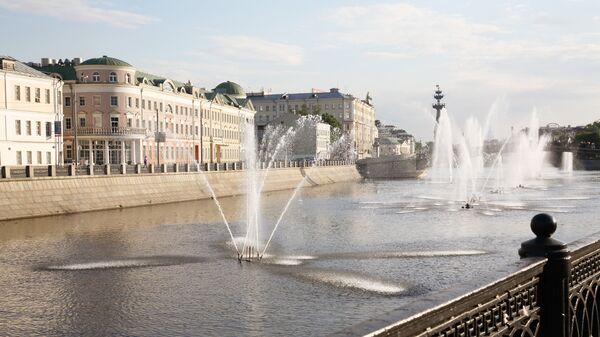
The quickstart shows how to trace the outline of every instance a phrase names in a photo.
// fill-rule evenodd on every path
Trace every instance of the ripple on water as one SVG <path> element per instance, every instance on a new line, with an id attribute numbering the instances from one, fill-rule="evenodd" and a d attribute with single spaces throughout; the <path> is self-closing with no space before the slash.
<path id="1" fill-rule="evenodd" d="M 406 288 L 391 282 L 380 280 L 367 276 L 356 273 L 340 271 L 311 269 L 307 269 L 295 275 L 300 277 L 314 281 L 328 284 L 336 287 L 353 289 L 371 292 L 388 295 L 393 295 L 402 293 L 406 291 Z"/>
<path id="2" fill-rule="evenodd" d="M 179 265 L 189 263 L 196 263 L 205 261 L 205 259 L 199 257 L 185 256 L 152 256 L 150 257 L 138 257 L 109 260 L 91 261 L 80 262 L 74 263 L 56 264 L 38 267 L 39 270 L 60 271 L 73 271 L 96 270 L 104 269 L 125 268 L 150 267 L 157 266 Z"/>

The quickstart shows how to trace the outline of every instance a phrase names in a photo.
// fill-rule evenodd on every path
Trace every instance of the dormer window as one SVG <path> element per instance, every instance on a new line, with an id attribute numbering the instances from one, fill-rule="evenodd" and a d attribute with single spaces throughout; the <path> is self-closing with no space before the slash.
<path id="1" fill-rule="evenodd" d="M 117 80 L 117 76 L 115 72 L 111 72 L 109 75 L 109 82 L 116 82 Z"/>
<path id="2" fill-rule="evenodd" d="M 98 72 L 94 72 L 92 76 L 92 81 L 95 82 L 100 82 L 100 74 Z"/>
<path id="3" fill-rule="evenodd" d="M 131 75 L 128 73 L 126 73 L 125 76 L 125 82 L 129 84 L 131 84 Z"/>

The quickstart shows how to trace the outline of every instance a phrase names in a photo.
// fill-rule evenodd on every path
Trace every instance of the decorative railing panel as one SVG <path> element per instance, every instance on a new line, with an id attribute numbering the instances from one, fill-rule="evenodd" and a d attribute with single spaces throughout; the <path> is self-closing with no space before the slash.
<path id="1" fill-rule="evenodd" d="M 569 281 L 569 305 L 571 317 L 570 328 L 570 337 L 577 337 L 600 336 L 600 314 L 599 310 L 600 298 L 600 241 L 595 241 L 587 244 L 573 251 L 571 256 L 573 257 L 571 278 Z"/>

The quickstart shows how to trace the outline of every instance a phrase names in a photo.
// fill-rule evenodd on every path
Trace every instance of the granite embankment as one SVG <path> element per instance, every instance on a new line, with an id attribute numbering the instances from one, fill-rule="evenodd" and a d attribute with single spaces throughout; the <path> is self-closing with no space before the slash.
<path id="1" fill-rule="evenodd" d="M 208 182 L 218 198 L 245 194 L 245 171 L 214 171 L 207 172 L 138 174 L 98 176 L 42 177 L 19 179 L 8 179 L 0 181 L 0 220 L 4 220 L 81 212 L 177 202 L 211 198 Z M 362 179 L 353 164 L 343 166 L 279 168 L 259 171 L 259 180 L 267 173 L 263 192 L 292 189 L 302 182 L 304 187 Z"/>

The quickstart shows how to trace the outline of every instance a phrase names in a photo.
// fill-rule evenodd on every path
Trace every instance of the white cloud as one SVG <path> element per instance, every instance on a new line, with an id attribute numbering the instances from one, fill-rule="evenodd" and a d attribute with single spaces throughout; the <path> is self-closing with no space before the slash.
<path id="1" fill-rule="evenodd" d="M 235 59 L 245 61 L 256 61 L 268 63 L 274 63 L 288 65 L 301 65 L 303 62 L 303 51 L 301 47 L 287 44 L 273 42 L 253 37 L 240 35 L 229 35 L 227 36 L 219 36 L 212 38 L 215 45 L 215 52 L 224 57 L 231 59 Z"/>
<path id="2" fill-rule="evenodd" d="M 600 44 L 597 39 L 585 39 L 580 35 L 549 36 L 546 40 L 528 40 L 497 25 L 476 22 L 464 17 L 450 15 L 404 3 L 341 7 L 336 9 L 335 24 L 341 29 L 333 36 L 348 43 L 374 49 L 366 54 L 378 57 L 384 56 L 382 48 L 388 48 L 397 53 L 428 55 L 439 55 L 445 58 L 453 58 L 459 62 L 488 61 L 518 58 L 543 58 L 552 57 L 563 60 L 584 59 L 600 61 Z M 542 21 L 556 23 L 550 15 L 542 14 L 537 17 Z"/>
<path id="3" fill-rule="evenodd" d="M 92 23 L 104 23 L 112 26 L 124 28 L 133 28 L 158 21 L 158 19 L 153 17 L 126 11 L 113 9 L 103 8 L 90 4 L 83 0 L 0 0 L 0 7 L 15 11 L 42 16 L 54 17 L 65 20 Z"/>

